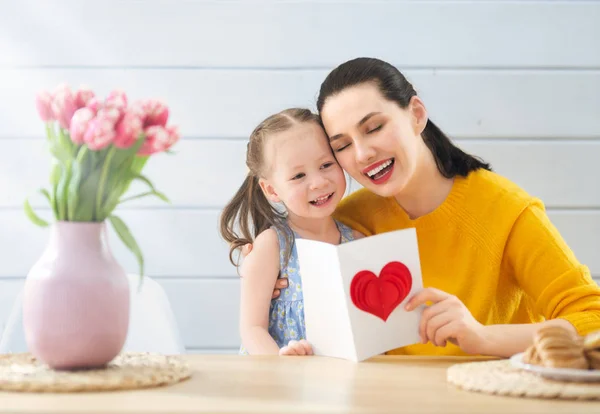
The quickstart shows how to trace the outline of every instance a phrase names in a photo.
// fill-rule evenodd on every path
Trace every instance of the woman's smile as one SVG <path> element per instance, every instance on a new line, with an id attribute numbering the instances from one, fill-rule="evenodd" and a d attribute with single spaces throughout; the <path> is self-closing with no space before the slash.
<path id="1" fill-rule="evenodd" d="M 394 169 L 395 162 L 395 158 L 390 158 L 373 164 L 362 171 L 365 176 L 370 179 L 373 183 L 378 185 L 386 182 L 391 176 Z"/>

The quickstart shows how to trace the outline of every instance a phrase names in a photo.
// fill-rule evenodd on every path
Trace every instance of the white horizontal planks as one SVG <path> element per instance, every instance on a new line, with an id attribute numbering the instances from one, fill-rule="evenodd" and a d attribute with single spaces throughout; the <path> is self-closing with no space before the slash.
<path id="1" fill-rule="evenodd" d="M 331 67 L 353 57 L 366 55 L 380 57 L 401 66 L 438 67 L 600 67 L 600 52 L 597 42 L 600 37 L 600 3 L 587 1 L 363 1 L 341 2 L 306 1 L 289 2 L 267 1 L 227 2 L 148 0 L 106 0 L 99 2 L 74 0 L 20 1 L 5 0 L 0 3 L 0 66 L 145 66 L 256 67 Z"/>
<path id="2" fill-rule="evenodd" d="M 22 287 L 23 283 L 22 279 L 16 279 L 12 280 L 0 280 L 0 338 L 1 338 L 8 318 L 13 307 L 16 298 Z"/>
<path id="3" fill-rule="evenodd" d="M 596 161 L 600 159 L 600 140 L 592 141 L 571 141 L 566 139 L 553 141 L 527 141 L 521 140 L 507 141 L 480 140 L 476 141 L 463 140 L 456 143 L 465 151 L 478 156 L 490 163 L 494 171 L 510 179 L 534 196 L 540 198 L 548 208 L 600 208 L 600 187 L 597 183 L 600 178 L 600 164 Z"/>
<path id="4" fill-rule="evenodd" d="M 220 213 L 216 210 L 184 209 L 167 209 L 163 210 L 128 210 L 115 213 L 129 226 L 145 257 L 146 273 L 151 276 L 218 277 L 235 277 L 236 273 L 235 269 L 229 262 L 227 244 L 219 237 L 217 220 Z M 37 227 L 30 222 L 21 210 L 0 210 L 0 249 L 4 249 L 2 265 L 0 269 L 0 277 L 17 277 L 24 276 L 43 251 L 49 236 L 49 230 Z M 138 267 L 134 257 L 121 242 L 110 227 L 109 243 L 119 262 L 130 272 L 137 273 Z M 45 218 L 49 218 L 50 210 L 39 212 Z"/>
<path id="5" fill-rule="evenodd" d="M 314 110 L 320 85 L 329 70 L 229 70 L 137 69 L 0 69 L 0 138 L 38 137 L 43 135 L 44 127 L 37 115 L 35 107 L 35 94 L 42 89 L 52 89 L 60 83 L 66 82 L 75 87 L 85 83 L 103 97 L 112 89 L 124 89 L 132 100 L 143 98 L 160 98 L 169 105 L 172 121 L 179 126 L 184 137 L 205 138 L 231 138 L 248 137 L 258 123 L 272 113 L 294 106 L 308 107 Z M 413 84 L 429 109 L 429 117 L 454 138 L 600 138 L 600 70 L 579 71 L 455 70 L 413 69 L 406 71 L 406 75 Z"/>
<path id="6" fill-rule="evenodd" d="M 170 299 L 186 348 L 198 348 L 223 349 L 239 347 L 240 341 L 238 330 L 239 322 L 239 311 L 240 283 L 238 279 L 224 280 L 213 279 L 207 280 L 200 279 L 194 280 L 169 280 L 161 279 L 160 282 Z"/>
<path id="7" fill-rule="evenodd" d="M 548 207 L 575 208 L 600 208 L 600 186 L 596 184 L 600 176 L 600 141 L 571 141 L 459 140 L 458 144 L 466 151 L 479 156 L 491 163 L 495 171 L 511 179 L 533 195 L 541 198 Z M 156 187 L 170 198 L 172 205 L 155 198 L 148 198 L 132 201 L 122 206 L 127 207 L 221 208 L 229 201 L 244 179 L 247 170 L 245 164 L 246 141 L 223 139 L 183 140 L 174 147 L 175 154 L 158 154 L 149 161 L 143 173 L 152 180 Z M 26 197 L 30 196 L 34 206 L 47 206 L 47 202 L 42 196 L 35 193 L 38 187 L 47 187 L 50 159 L 44 139 L 8 139 L 0 141 L 3 149 L 0 153 L 0 207 L 20 207 Z M 142 185 L 133 185 L 129 194 L 136 194 L 145 190 Z"/>

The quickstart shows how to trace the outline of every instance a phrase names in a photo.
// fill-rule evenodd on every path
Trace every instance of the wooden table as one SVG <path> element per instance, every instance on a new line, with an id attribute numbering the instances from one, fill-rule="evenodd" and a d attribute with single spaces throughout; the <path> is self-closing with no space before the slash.
<path id="1" fill-rule="evenodd" d="M 600 402 L 579 402 L 494 396 L 460 390 L 445 381 L 446 368 L 455 363 L 473 360 L 462 358 L 412 357 L 390 356 L 377 357 L 362 363 L 319 357 L 254 357 L 230 355 L 188 355 L 188 359 L 193 368 L 193 378 L 173 386 L 145 390 L 102 393 L 64 394 L 25 394 L 0 392 L 0 413 L 206 413 L 381 413 L 385 412 L 408 413 L 600 413 Z"/>

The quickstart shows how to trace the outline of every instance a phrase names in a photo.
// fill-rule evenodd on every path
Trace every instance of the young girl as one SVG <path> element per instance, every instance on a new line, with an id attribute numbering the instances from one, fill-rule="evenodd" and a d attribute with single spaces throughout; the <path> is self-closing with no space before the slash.
<path id="1" fill-rule="evenodd" d="M 297 254 L 294 242 L 297 237 L 335 244 L 344 243 L 363 236 L 330 217 L 344 194 L 346 186 L 345 177 L 332 152 L 317 116 L 307 109 L 292 108 L 271 116 L 263 121 L 251 134 L 247 151 L 248 174 L 242 185 L 222 213 L 220 227 L 221 235 L 231 246 L 230 259 L 234 266 L 233 252 L 249 243 L 253 243 L 253 254 L 245 261 L 241 283 L 240 331 L 242 342 L 242 354 L 312 355 L 312 349 L 305 339 L 302 287 Z M 287 278 L 288 286 L 277 299 L 271 300 L 273 287 L 277 278 Z"/>

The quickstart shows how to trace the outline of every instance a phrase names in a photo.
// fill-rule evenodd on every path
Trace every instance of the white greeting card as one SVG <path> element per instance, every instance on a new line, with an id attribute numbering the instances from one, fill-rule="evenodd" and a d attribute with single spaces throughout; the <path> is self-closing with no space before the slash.
<path id="1" fill-rule="evenodd" d="M 422 289 L 422 279 L 416 231 L 412 228 L 380 234 L 338 245 L 302 239 L 296 239 L 303 294 L 307 341 L 312 344 L 315 355 L 338 357 L 358 362 L 393 349 L 419 342 L 418 328 L 422 308 L 410 312 L 404 311 L 404 305 L 414 294 Z"/>

